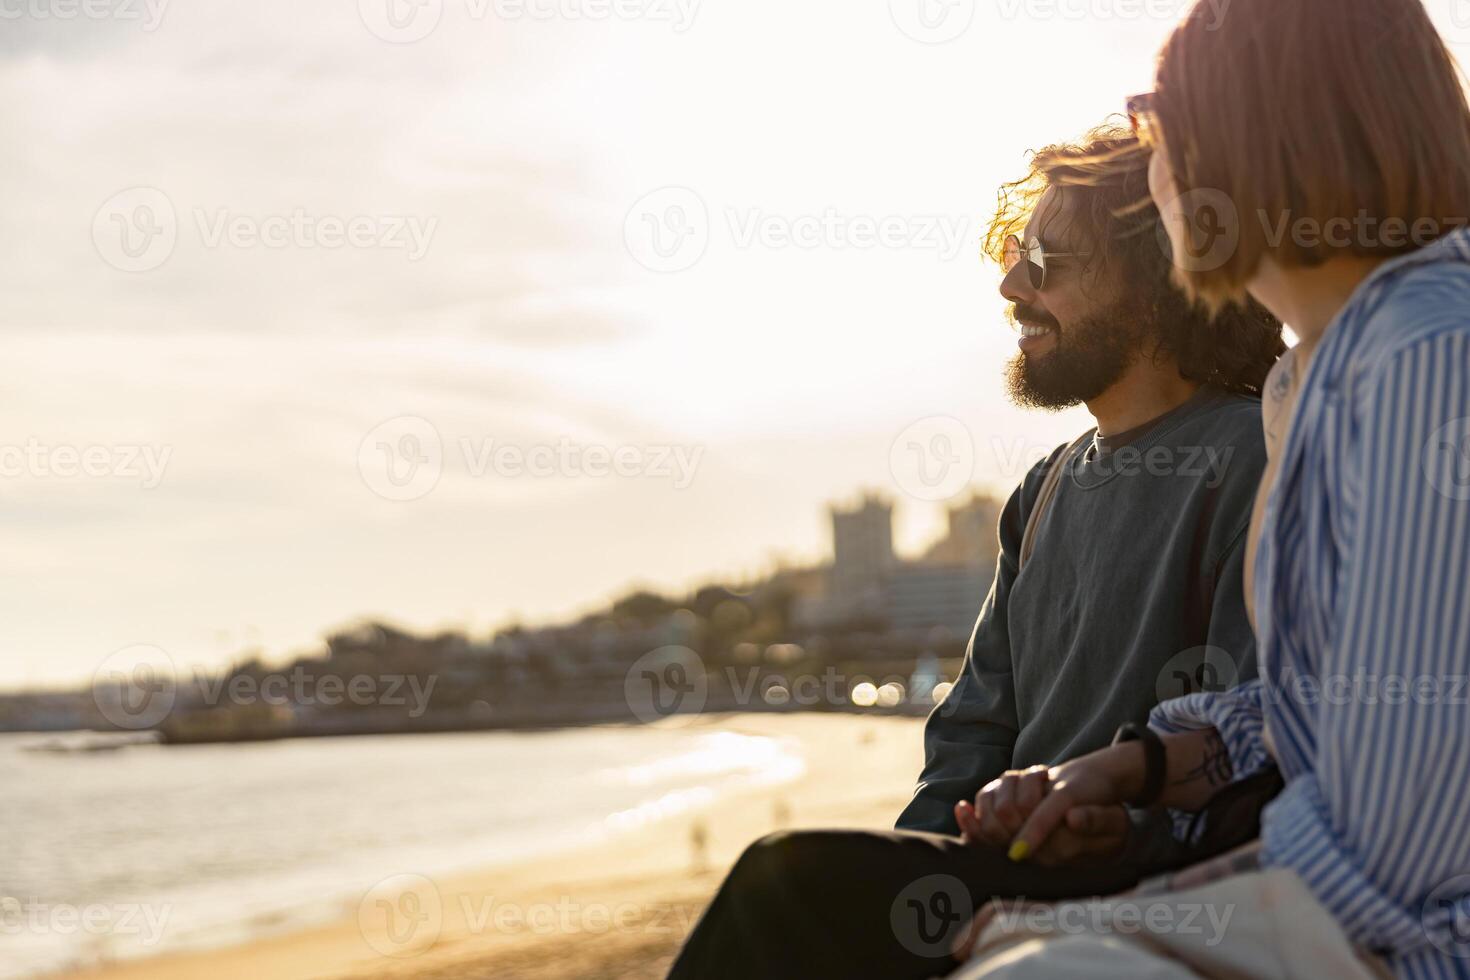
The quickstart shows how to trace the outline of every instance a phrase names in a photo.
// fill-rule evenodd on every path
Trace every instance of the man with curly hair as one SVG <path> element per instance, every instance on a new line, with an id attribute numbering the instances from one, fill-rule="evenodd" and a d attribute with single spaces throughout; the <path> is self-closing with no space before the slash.
<path id="1" fill-rule="evenodd" d="M 959 678 L 925 725 L 926 764 L 895 832 L 813 831 L 772 834 L 748 847 L 684 946 L 671 977 L 927 977 L 948 971 L 950 949 L 975 908 L 991 897 L 1059 898 L 1117 892 L 1154 873 L 1185 865 L 1254 833 L 1255 811 L 1218 818 L 1210 842 L 1182 843 L 1161 815 L 1119 807 L 1080 808 L 1029 862 L 1007 851 L 1032 801 L 1004 799 L 1006 771 L 1056 764 L 1108 745 L 1122 725 L 1143 725 L 1156 702 L 1202 687 L 1220 687 L 1255 677 L 1254 640 L 1242 596 L 1245 537 L 1266 456 L 1262 431 L 1261 387 L 1283 348 L 1281 324 L 1254 302 L 1228 306 L 1212 314 L 1191 304 L 1173 284 L 1169 243 L 1147 190 L 1148 152 L 1125 130 L 1106 128 L 1035 154 L 1026 177 L 1003 187 L 984 249 L 1005 270 L 1000 290 L 1020 331 L 1019 350 L 1005 371 L 1010 395 L 1021 405 L 1050 411 L 1085 403 L 1097 426 L 1035 466 L 1013 493 L 999 521 L 1000 553 L 994 584 L 982 605 Z M 993 789 L 979 809 L 973 801 L 988 785 Z"/>

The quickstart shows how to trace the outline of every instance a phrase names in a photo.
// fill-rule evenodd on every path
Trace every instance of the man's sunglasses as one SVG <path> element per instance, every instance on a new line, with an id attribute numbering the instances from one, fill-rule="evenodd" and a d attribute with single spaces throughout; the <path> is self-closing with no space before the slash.
<path id="1" fill-rule="evenodd" d="M 1032 236 L 1029 246 L 1023 246 L 1018 236 L 1011 234 L 1005 238 L 1001 265 L 1007 275 L 1022 261 L 1026 262 L 1028 279 L 1032 288 L 1038 292 L 1045 288 L 1049 258 L 1084 257 L 1090 253 L 1072 252 L 1054 252 L 1046 250 L 1038 238 Z"/>
<path id="2" fill-rule="evenodd" d="M 1156 145 L 1158 133 L 1157 118 L 1154 106 L 1155 96 L 1153 92 L 1134 96 L 1127 99 L 1126 105 L 1129 124 L 1133 134 L 1140 144 L 1150 148 Z"/>

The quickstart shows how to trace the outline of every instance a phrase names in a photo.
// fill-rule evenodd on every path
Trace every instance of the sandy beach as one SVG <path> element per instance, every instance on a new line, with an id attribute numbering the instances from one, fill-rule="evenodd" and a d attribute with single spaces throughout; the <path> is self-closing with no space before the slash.
<path id="1" fill-rule="evenodd" d="M 61 975 L 73 980 L 360 980 L 479 978 L 620 978 L 626 980 L 660 977 L 729 866 L 748 842 L 776 829 L 829 826 L 888 828 L 906 800 L 922 761 L 921 719 L 810 714 L 700 717 L 690 731 L 713 728 L 787 739 L 798 745 L 807 770 L 797 781 L 740 791 L 703 808 L 627 829 L 598 845 L 523 862 L 428 879 L 408 871 L 390 876 L 332 923 L 239 946 L 123 962 Z"/>

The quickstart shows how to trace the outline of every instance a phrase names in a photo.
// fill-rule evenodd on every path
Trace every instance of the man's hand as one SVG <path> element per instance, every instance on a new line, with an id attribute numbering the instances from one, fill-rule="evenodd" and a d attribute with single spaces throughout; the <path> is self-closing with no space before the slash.
<path id="1" fill-rule="evenodd" d="M 1051 791 L 1053 770 L 1038 765 L 1029 769 L 1009 772 L 988 784 L 977 796 L 974 805 L 965 800 L 956 806 L 955 813 L 962 837 L 967 844 L 996 846 L 1009 849 L 1024 824 Z M 1081 805 L 1066 812 L 1062 822 L 1036 854 L 1037 861 L 1048 866 L 1068 864 L 1085 858 L 1110 856 L 1120 853 L 1130 828 L 1126 810 L 1120 805 L 1103 806 Z"/>
<path id="2" fill-rule="evenodd" d="M 955 815 L 963 839 L 970 844 L 982 843 L 1007 848 L 1026 820 L 1049 791 L 1050 773 L 1046 766 L 1035 766 L 1024 770 L 1012 770 L 987 784 L 977 795 L 973 804 L 963 800 L 956 806 Z"/>
<path id="3" fill-rule="evenodd" d="M 1055 830 L 1036 853 L 1034 859 L 1040 865 L 1051 867 L 1073 864 L 1080 861 L 1113 857 L 1121 853 L 1127 841 L 1131 826 L 1126 808 L 1121 805 L 1088 805 L 1074 807 L 1067 812 L 1063 826 Z"/>

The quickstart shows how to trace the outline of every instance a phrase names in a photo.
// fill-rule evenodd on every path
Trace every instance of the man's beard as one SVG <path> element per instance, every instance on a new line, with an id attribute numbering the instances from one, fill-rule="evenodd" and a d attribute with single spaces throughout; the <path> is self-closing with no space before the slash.
<path id="1" fill-rule="evenodd" d="M 1067 331 L 1055 330 L 1053 350 L 1036 356 L 1019 353 L 1007 364 L 1006 377 L 1009 396 L 1020 407 L 1047 410 L 1061 410 L 1098 397 L 1119 380 L 1138 354 L 1143 330 L 1141 311 L 1133 304 L 1121 302 L 1074 323 Z"/>

